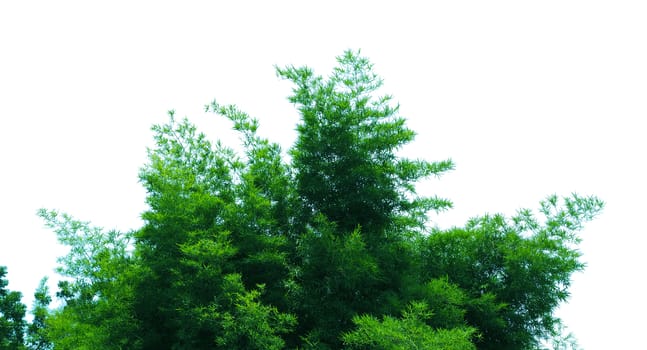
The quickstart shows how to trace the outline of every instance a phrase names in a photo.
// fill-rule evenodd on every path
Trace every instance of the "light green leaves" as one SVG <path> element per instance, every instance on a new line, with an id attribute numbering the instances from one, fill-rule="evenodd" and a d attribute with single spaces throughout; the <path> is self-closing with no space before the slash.
<path id="1" fill-rule="evenodd" d="M 427 304 L 423 302 L 413 302 L 403 312 L 401 320 L 386 315 L 381 321 L 371 316 L 366 315 L 353 317 L 353 321 L 358 329 L 343 335 L 344 343 L 348 349 L 408 350 L 412 349 L 431 350 L 475 350 L 476 348 L 471 341 L 474 333 L 474 328 L 433 329 L 424 322 L 434 314 L 429 311 Z"/>

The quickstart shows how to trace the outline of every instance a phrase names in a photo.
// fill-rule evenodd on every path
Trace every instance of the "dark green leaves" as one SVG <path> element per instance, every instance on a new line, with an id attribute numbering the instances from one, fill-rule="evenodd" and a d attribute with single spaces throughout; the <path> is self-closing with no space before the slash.
<path id="1" fill-rule="evenodd" d="M 604 206 L 598 198 L 573 196 L 560 200 L 554 195 L 541 202 L 540 212 L 546 217 L 542 225 L 529 210 L 521 210 L 518 215 L 509 220 L 500 215 L 478 217 L 470 220 L 465 227 L 436 232 L 424 239 L 423 261 L 425 274 L 430 277 L 445 277 L 463 289 L 472 300 L 467 302 L 467 319 L 470 324 L 484 333 L 478 348 L 487 349 L 516 349 L 534 347 L 539 340 L 549 335 L 559 322 L 552 314 L 559 304 L 567 299 L 571 275 L 585 267 L 579 260 L 580 253 L 571 246 L 579 241 L 576 234 L 584 222 L 593 218 Z"/>
<path id="2" fill-rule="evenodd" d="M 381 86 L 383 81 L 372 71 L 372 63 L 350 50 L 338 58 L 339 65 L 328 80 L 316 75 L 307 67 L 297 68 L 293 67 L 277 68 L 277 74 L 295 85 L 290 101 L 298 105 L 303 120 L 298 126 L 299 138 L 291 151 L 299 193 L 313 211 L 321 213 L 343 230 L 350 231 L 361 225 L 367 235 L 386 229 L 395 216 L 413 209 L 427 210 L 446 207 L 449 202 L 430 199 L 423 201 L 411 201 L 406 194 L 414 192 L 413 182 L 431 175 L 438 175 L 453 168 L 451 161 L 432 163 L 420 160 L 413 161 L 397 157 L 394 151 L 413 140 L 415 133 L 404 126 L 405 119 L 397 115 L 398 107 L 392 107 L 388 96 L 379 97 L 373 96 Z"/>
<path id="3" fill-rule="evenodd" d="M 26 349 L 24 346 L 24 332 L 27 325 L 24 319 L 26 311 L 26 306 L 21 301 L 22 296 L 20 292 L 11 291 L 7 289 L 8 282 L 5 277 L 7 273 L 6 267 L 0 265 L 0 350 L 19 350 Z"/>

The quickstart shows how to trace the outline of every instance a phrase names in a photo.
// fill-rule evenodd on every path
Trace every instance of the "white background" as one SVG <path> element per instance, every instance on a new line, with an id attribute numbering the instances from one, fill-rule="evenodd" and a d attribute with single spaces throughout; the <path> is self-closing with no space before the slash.
<path id="1" fill-rule="evenodd" d="M 187 116 L 211 137 L 231 140 L 228 125 L 203 112 L 203 106 L 215 97 L 222 103 L 235 104 L 261 121 L 261 133 L 289 148 L 299 116 L 286 99 L 291 85 L 276 78 L 272 65 L 308 65 L 325 76 L 335 64 L 334 57 L 347 49 L 361 49 L 385 80 L 384 92 L 392 94 L 419 138 L 402 152 L 409 156 L 435 160 L 453 158 L 458 168 L 441 179 L 424 183 L 420 190 L 451 198 L 455 204 L 454 210 L 431 218 L 442 227 L 462 224 L 467 218 L 487 212 L 512 214 L 518 207 L 533 207 L 548 194 L 596 194 L 608 203 L 603 215 L 585 227 L 581 249 L 589 268 L 574 277 L 571 300 L 559 312 L 584 349 L 637 348 L 644 346 L 643 316 L 647 313 L 643 283 L 645 231 L 645 126 L 647 82 L 647 10 L 642 1 L 440 1 L 420 2 L 332 1 L 312 2 L 298 1 L 218 2 L 114 1 L 92 4 L 88 1 L 0 1 L 0 265 L 9 266 L 9 289 L 22 291 L 28 304 L 41 276 L 53 274 L 56 256 L 65 252 L 34 214 L 39 207 L 58 209 L 103 227 L 125 230 L 139 228 L 145 194 L 136 177 L 152 141 L 151 124 L 166 122 L 166 110 L 176 109 L 178 117 Z"/>

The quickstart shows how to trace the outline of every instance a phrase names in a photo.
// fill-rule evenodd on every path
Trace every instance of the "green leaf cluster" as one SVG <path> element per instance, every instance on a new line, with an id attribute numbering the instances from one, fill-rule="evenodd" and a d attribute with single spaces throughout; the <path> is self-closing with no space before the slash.
<path id="1" fill-rule="evenodd" d="M 148 209 L 142 214 L 144 225 L 133 233 L 102 230 L 52 210 L 38 213 L 70 250 L 60 261 L 58 272 L 64 276 L 56 294 L 61 305 L 50 309 L 48 292 L 43 281 L 37 293 L 33 322 L 28 331 L 29 345 L 35 349 L 300 349 L 537 349 L 549 338 L 562 347 L 570 338 L 560 338 L 560 323 L 553 311 L 567 299 L 571 275 L 584 267 L 577 249 L 580 231 L 604 206 L 596 197 L 549 197 L 541 203 L 537 214 L 525 208 L 513 216 L 487 215 L 473 218 L 462 227 L 429 228 L 428 212 L 448 210 L 453 204 L 447 199 L 417 195 L 416 182 L 444 174 L 455 167 L 450 159 L 434 162 L 402 157 L 399 151 L 415 137 L 389 95 L 379 95 L 382 84 L 371 63 L 357 52 L 348 51 L 338 58 L 338 65 L 326 79 L 307 67 L 276 67 L 277 75 L 295 86 L 289 99 L 300 111 L 297 141 L 288 151 L 258 134 L 259 122 L 236 107 L 212 101 L 204 109 L 227 119 L 240 138 L 241 151 L 210 140 L 186 119 L 177 120 L 172 110 L 167 123 L 153 127 L 155 146 L 149 149 L 149 160 L 140 171 L 140 180 L 147 192 Z M 16 325 L 21 315 L 12 316 L 8 294 L 0 288 L 0 336 L 20 342 L 25 324 Z"/>

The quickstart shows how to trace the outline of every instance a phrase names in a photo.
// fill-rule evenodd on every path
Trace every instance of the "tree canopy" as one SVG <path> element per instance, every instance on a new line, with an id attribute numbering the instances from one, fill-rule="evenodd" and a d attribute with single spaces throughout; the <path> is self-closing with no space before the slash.
<path id="1" fill-rule="evenodd" d="M 546 339 L 561 339 L 561 324 L 553 311 L 568 298 L 571 275 L 584 268 L 578 249 L 579 231 L 604 208 L 597 197 L 550 195 L 534 210 L 520 209 L 515 216 L 487 215 L 472 218 L 462 227 L 442 229 L 428 223 L 429 211 L 441 212 L 452 207 L 450 199 L 417 195 L 416 184 L 424 178 L 440 176 L 455 168 L 451 160 L 432 161 L 405 158 L 397 152 L 416 137 L 390 96 L 380 94 L 382 81 L 367 58 L 349 50 L 337 58 L 338 65 L 328 77 L 317 75 L 309 67 L 276 67 L 277 76 L 294 85 L 289 99 L 300 112 L 296 143 L 287 151 L 258 133 L 259 121 L 233 106 L 211 101 L 204 109 L 227 119 L 241 139 L 242 151 L 209 139 L 185 118 L 179 120 L 171 110 L 167 123 L 153 126 L 155 143 L 139 176 L 147 194 L 148 209 L 142 214 L 144 225 L 133 232 L 106 231 L 56 211 L 42 210 L 38 214 L 71 251 L 60 259 L 58 272 L 64 276 L 55 294 L 61 305 L 49 309 L 51 298 L 43 281 L 37 293 L 30 326 L 23 321 L 25 310 L 15 303 L 18 296 L 5 290 L 4 270 L 0 269 L 0 349 L 21 349 L 25 331 L 30 349 L 443 349 L 539 349 Z"/>

